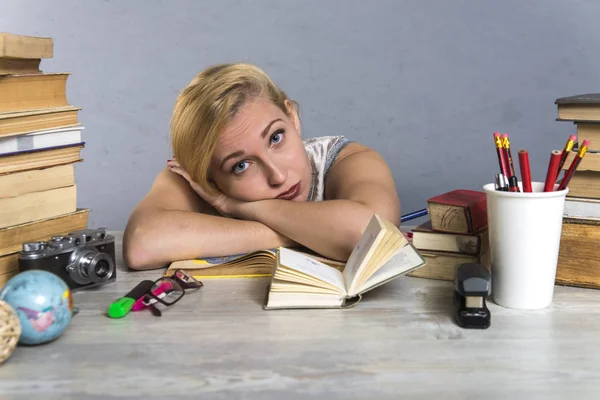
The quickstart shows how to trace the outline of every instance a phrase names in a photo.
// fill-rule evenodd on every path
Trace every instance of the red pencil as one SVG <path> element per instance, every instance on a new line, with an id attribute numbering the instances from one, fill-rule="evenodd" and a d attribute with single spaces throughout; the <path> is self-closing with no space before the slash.
<path id="1" fill-rule="evenodd" d="M 523 149 L 518 151 L 519 160 L 523 190 L 525 192 L 532 192 L 532 188 L 530 168 L 529 160 L 528 155 L 528 151 Z"/>
<path id="2" fill-rule="evenodd" d="M 553 150 L 551 153 L 549 164 L 545 181 L 544 192 L 549 192 L 554 191 L 554 185 L 556 181 L 556 177 L 558 173 L 558 167 L 560 160 L 561 155 L 561 151 L 557 150 Z"/>
<path id="3" fill-rule="evenodd" d="M 567 186 L 569 182 L 574 174 L 576 169 L 587 151 L 590 141 L 586 139 L 583 142 L 577 154 L 574 158 L 569 168 L 565 174 L 557 190 L 564 190 Z"/>
<path id="4" fill-rule="evenodd" d="M 560 174 L 560 172 L 565 162 L 569 152 L 572 150 L 576 139 L 577 139 L 575 135 L 570 135 L 568 139 L 562 152 L 560 161 L 558 167 L 557 179 Z"/>
<path id="5" fill-rule="evenodd" d="M 509 176 L 507 177 L 509 181 L 509 191 L 514 192 L 520 192 L 513 162 L 512 157 L 510 146 L 510 142 L 507 134 L 502 134 L 501 137 L 507 164 L 509 169 Z"/>
<path id="6" fill-rule="evenodd" d="M 508 164 L 505 153 L 503 149 L 502 141 L 500 133 L 496 132 L 495 131 L 494 135 L 495 144 L 497 151 L 498 159 L 501 173 L 506 176 L 507 180 L 510 175 L 509 171 Z"/>
<path id="7" fill-rule="evenodd" d="M 510 143 L 509 138 L 507 133 L 501 135 L 503 146 L 506 151 L 507 158 L 510 172 L 510 176 L 516 176 L 516 173 L 513 162 L 510 147 Z"/>

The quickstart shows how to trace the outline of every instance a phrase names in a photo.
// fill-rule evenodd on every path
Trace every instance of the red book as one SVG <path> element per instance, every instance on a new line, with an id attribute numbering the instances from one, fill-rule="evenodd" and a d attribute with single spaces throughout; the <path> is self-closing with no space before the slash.
<path id="1" fill-rule="evenodd" d="M 484 192 L 471 190 L 458 189 L 427 199 L 432 229 L 443 232 L 460 233 L 476 233 L 487 228 L 487 219 L 486 196 Z"/>

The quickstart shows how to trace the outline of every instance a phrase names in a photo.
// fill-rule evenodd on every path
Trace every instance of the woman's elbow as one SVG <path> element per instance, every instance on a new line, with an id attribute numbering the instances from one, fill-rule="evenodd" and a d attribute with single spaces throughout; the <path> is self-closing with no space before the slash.
<path id="1" fill-rule="evenodd" d="M 157 263 L 152 254 L 152 243 L 150 243 L 138 232 L 134 229 L 128 226 L 124 232 L 123 245 L 123 260 L 128 268 L 134 270 L 145 270 L 159 268 L 165 266 Z"/>
<path id="2" fill-rule="evenodd" d="M 145 256 L 144 251 L 139 247 L 141 247 L 135 239 L 131 239 L 123 242 L 123 259 L 126 265 L 129 269 L 138 270 L 142 270 L 149 269 L 149 261 L 147 256 Z"/>
<path id="3" fill-rule="evenodd" d="M 401 203 L 399 197 L 395 195 L 390 196 L 389 204 L 386 204 L 384 217 L 388 219 L 391 223 L 398 227 L 400 226 L 401 220 Z"/>

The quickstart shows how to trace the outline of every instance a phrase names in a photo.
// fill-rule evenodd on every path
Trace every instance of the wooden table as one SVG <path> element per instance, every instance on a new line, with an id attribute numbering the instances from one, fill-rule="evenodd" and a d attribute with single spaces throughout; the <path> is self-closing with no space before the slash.
<path id="1" fill-rule="evenodd" d="M 524 312 L 502 308 L 489 301 L 493 325 L 488 330 L 463 330 L 454 323 L 451 316 L 452 282 L 402 277 L 369 293 L 356 308 L 344 310 L 293 310 L 264 311 L 262 307 L 268 279 L 204 280 L 205 288 L 188 295 L 158 318 L 145 311 L 133 313 L 118 321 L 105 315 L 109 303 L 127 292 L 142 279 L 156 279 L 162 271 L 128 272 L 119 258 L 118 281 L 102 288 L 74 294 L 74 302 L 80 311 L 63 335 L 49 344 L 30 347 L 19 346 L 10 358 L 0 366 L 0 398 L 137 398 L 181 396 L 202 399 L 298 399 L 307 398 L 346 399 L 417 399 L 576 398 L 600 398 L 600 291 L 557 286 L 553 305 L 547 310 Z"/>

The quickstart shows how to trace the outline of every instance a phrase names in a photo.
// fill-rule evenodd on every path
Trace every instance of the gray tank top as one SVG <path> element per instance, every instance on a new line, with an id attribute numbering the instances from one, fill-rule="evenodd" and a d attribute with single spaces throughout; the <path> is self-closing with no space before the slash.
<path id="1" fill-rule="evenodd" d="M 321 201 L 324 199 L 325 185 L 327 174 L 333 163 L 341 151 L 347 144 L 352 142 L 343 136 L 324 136 L 320 137 L 310 138 L 304 141 L 304 145 L 311 163 L 312 171 L 312 179 L 308 201 Z"/>

